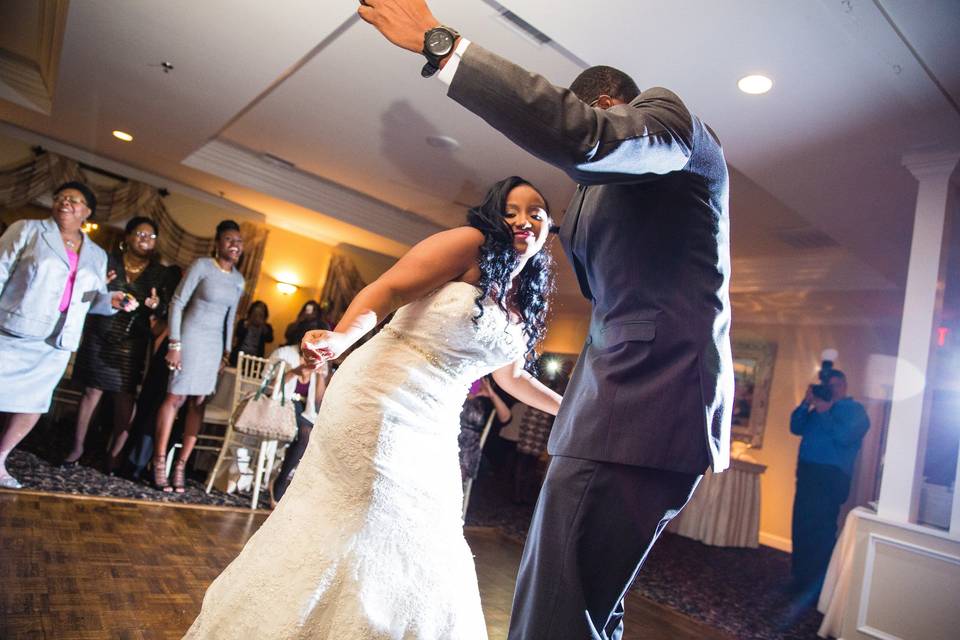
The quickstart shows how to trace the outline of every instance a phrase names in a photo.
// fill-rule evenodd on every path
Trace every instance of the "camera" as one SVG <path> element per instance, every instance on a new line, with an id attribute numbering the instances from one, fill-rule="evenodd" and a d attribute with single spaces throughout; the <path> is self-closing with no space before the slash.
<path id="1" fill-rule="evenodd" d="M 825 402 L 830 402 L 832 399 L 832 390 L 827 384 L 815 384 L 810 387 L 812 394 L 817 398 Z"/>
<path id="2" fill-rule="evenodd" d="M 821 363 L 821 367 L 818 373 L 819 384 L 815 384 L 810 387 L 812 394 L 817 398 L 825 402 L 830 402 L 832 399 L 832 390 L 829 384 L 828 384 L 831 372 L 833 371 L 833 361 L 824 359 Z"/>

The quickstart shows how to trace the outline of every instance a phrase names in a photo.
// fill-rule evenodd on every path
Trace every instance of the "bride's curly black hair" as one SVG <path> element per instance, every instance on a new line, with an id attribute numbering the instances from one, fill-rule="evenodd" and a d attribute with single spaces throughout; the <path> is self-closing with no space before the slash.
<path id="1" fill-rule="evenodd" d="M 488 296 L 492 297 L 504 312 L 512 311 L 521 317 L 527 341 L 525 357 L 527 369 L 533 371 L 535 364 L 535 346 L 545 336 L 549 299 L 554 287 L 552 258 L 545 248 L 530 258 L 515 280 L 511 283 L 511 275 L 521 259 L 515 250 L 513 231 L 506 221 L 504 215 L 508 195 L 516 186 L 527 185 L 543 196 L 533 184 L 519 176 L 511 176 L 494 184 L 487 192 L 482 203 L 468 211 L 466 223 L 484 233 L 484 242 L 479 251 L 478 262 L 481 274 L 477 287 L 481 290 L 475 301 L 479 311 L 474 323 L 485 313 L 481 302 Z M 545 220 L 543 224 L 551 224 L 550 220 Z"/>

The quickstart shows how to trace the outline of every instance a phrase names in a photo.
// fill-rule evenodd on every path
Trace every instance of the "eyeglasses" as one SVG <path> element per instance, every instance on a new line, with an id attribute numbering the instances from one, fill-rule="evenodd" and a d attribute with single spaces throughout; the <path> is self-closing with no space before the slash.
<path id="1" fill-rule="evenodd" d="M 154 240 L 157 238 L 157 234 L 147 232 L 139 231 L 134 233 L 138 239 L 143 240 L 147 239 Z"/>
<path id="2" fill-rule="evenodd" d="M 65 202 L 70 204 L 72 207 L 81 206 L 87 206 L 86 202 L 83 198 L 75 196 L 58 195 L 53 198 L 54 205 Z"/>

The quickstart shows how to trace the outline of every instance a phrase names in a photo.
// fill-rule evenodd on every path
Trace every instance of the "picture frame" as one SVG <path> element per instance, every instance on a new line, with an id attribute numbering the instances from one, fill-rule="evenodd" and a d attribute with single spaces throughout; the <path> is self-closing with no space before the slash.
<path id="1" fill-rule="evenodd" d="M 732 346 L 734 365 L 735 387 L 732 427 L 732 439 L 747 443 L 750 448 L 762 448 L 771 385 L 777 348 L 775 343 L 756 341 L 734 341 Z"/>

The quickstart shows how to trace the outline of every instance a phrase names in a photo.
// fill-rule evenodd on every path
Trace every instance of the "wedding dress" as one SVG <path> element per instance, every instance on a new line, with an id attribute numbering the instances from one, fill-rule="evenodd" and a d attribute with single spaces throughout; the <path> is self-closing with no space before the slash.
<path id="1" fill-rule="evenodd" d="M 474 640 L 487 638 L 472 554 L 463 536 L 461 480 L 458 457 L 459 414 L 471 382 L 521 357 L 525 349 L 525 337 L 492 300 L 483 301 L 484 315 L 475 323 L 477 287 L 454 281 L 401 308 L 383 330 L 349 356 L 330 381 L 307 449 L 290 486 L 276 509 L 206 592 L 201 612 L 185 638 L 302 638 L 340 640 Z"/>

